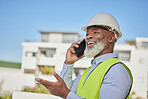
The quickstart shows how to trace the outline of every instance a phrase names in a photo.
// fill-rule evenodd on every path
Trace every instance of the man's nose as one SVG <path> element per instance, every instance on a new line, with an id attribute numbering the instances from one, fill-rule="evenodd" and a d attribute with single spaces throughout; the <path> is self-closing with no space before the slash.
<path id="1" fill-rule="evenodd" d="M 93 37 L 93 33 L 89 33 L 91 34 L 88 34 L 86 38 L 88 39 L 92 39 Z"/>

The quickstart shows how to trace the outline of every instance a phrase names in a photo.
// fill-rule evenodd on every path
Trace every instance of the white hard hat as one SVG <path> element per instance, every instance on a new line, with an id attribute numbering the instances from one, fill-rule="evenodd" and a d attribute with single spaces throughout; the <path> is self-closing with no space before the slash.
<path id="1" fill-rule="evenodd" d="M 86 32 L 88 27 L 96 25 L 99 26 L 105 27 L 109 29 L 109 31 L 115 32 L 114 33 L 117 40 L 122 36 L 122 33 L 120 32 L 120 28 L 118 23 L 116 19 L 110 14 L 106 13 L 99 13 L 97 14 L 93 17 L 92 18 L 88 23 L 88 25 L 81 28 L 82 30 Z"/>

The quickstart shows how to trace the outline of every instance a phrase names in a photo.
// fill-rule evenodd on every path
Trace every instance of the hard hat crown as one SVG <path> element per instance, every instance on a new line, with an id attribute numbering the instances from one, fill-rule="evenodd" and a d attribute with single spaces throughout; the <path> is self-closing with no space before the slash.
<path id="1" fill-rule="evenodd" d="M 95 25 L 102 26 L 109 28 L 109 32 L 110 31 L 114 32 L 116 39 L 119 39 L 122 35 L 120 31 L 120 29 L 119 25 L 117 21 L 111 14 L 105 13 L 99 13 L 97 14 L 89 21 L 87 26 L 82 27 L 81 29 L 86 32 L 88 27 Z"/>

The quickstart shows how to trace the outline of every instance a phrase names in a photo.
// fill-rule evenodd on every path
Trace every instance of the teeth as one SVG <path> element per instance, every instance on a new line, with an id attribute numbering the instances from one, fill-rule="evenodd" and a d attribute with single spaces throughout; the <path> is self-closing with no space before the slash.
<path id="1" fill-rule="evenodd" d="M 88 42 L 88 44 L 94 44 L 94 42 Z"/>

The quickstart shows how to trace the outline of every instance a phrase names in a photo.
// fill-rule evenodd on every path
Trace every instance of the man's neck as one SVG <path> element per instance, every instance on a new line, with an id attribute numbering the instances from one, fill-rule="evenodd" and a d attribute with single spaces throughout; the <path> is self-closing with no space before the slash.
<path id="1" fill-rule="evenodd" d="M 104 52 L 106 51 L 102 52 L 101 52 L 94 57 L 94 59 L 99 56 L 110 53 L 113 53 L 113 49 L 112 51 Z"/>

